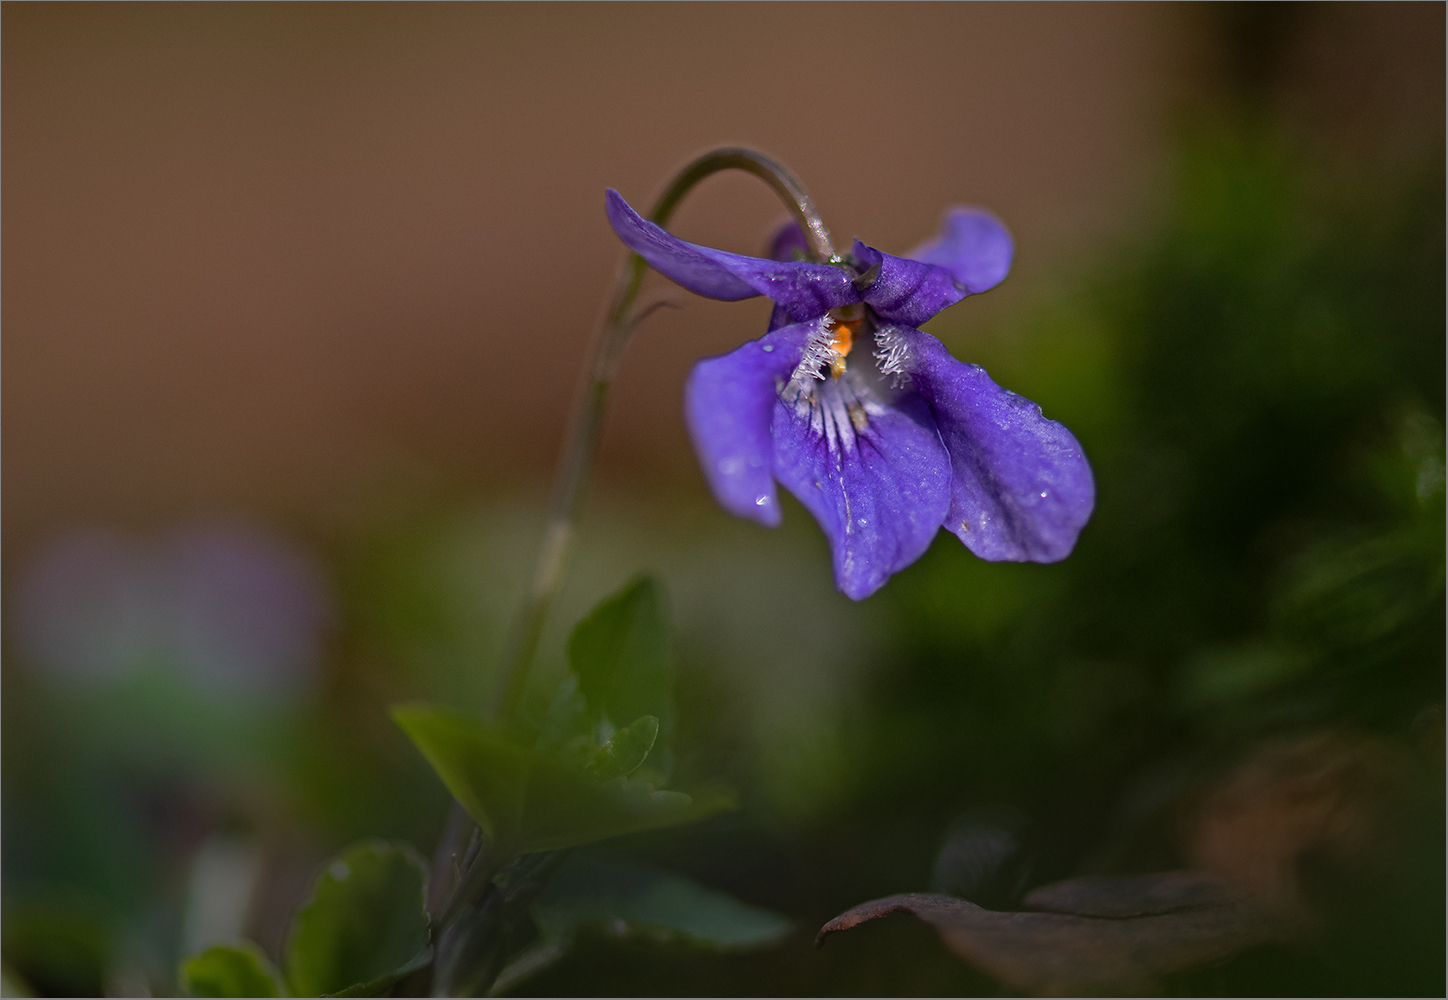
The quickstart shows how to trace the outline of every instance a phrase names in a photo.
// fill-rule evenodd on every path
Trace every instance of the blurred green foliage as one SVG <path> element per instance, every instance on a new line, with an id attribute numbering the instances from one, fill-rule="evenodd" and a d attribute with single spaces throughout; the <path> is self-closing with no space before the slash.
<path id="1" fill-rule="evenodd" d="M 624 727 L 628 721 L 647 716 L 657 719 L 672 721 L 673 670 L 669 630 L 663 610 L 663 595 L 657 582 L 647 577 L 637 580 L 593 610 L 569 637 L 568 657 L 590 715 L 584 724 Z"/>
<path id="2" fill-rule="evenodd" d="M 692 795 L 657 787 L 667 779 L 669 768 L 654 762 L 669 757 L 668 735 L 660 721 L 672 719 L 673 664 L 662 594 L 657 581 L 641 576 L 598 604 L 569 636 L 569 669 L 561 679 L 538 685 L 546 710 L 531 728 L 512 717 L 490 724 L 447 707 L 422 704 L 398 706 L 392 715 L 488 838 L 488 851 L 500 864 L 528 853 L 557 850 L 627 833 L 693 821 L 732 805 L 733 796 L 718 789 Z"/>
<path id="3" fill-rule="evenodd" d="M 400 977 L 429 945 L 428 916 L 425 909 L 426 866 L 410 849 L 379 841 L 357 844 L 329 863 L 318 878 L 309 899 L 293 920 L 286 951 L 285 971 L 293 996 L 322 996 L 357 990 L 356 995 L 375 995 L 380 988 Z"/>
<path id="4" fill-rule="evenodd" d="M 178 978 L 182 991 L 193 997 L 278 997 L 283 995 L 280 974 L 258 947 L 250 943 L 238 946 L 214 946 L 184 962 Z"/>

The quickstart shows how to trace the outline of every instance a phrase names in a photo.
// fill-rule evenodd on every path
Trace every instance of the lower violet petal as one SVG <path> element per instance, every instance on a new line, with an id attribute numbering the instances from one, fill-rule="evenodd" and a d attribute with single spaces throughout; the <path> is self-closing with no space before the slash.
<path id="1" fill-rule="evenodd" d="M 952 463 L 952 499 L 945 524 L 975 555 L 990 561 L 1056 562 L 1069 555 L 1093 510 L 1095 497 L 1093 473 L 1078 442 L 1065 426 L 1044 417 L 1038 405 L 995 384 L 981 367 L 956 360 L 934 336 L 897 326 L 887 333 L 902 340 L 908 354 L 901 365 L 929 404 Z"/>
<path id="2" fill-rule="evenodd" d="M 820 421 L 782 401 L 774 407 L 774 475 L 814 515 L 830 542 L 837 585 L 848 597 L 859 601 L 877 591 L 893 574 L 918 559 L 931 544 L 950 503 L 950 462 L 921 400 L 912 397 L 904 406 L 871 408 L 866 427 L 854 433 L 825 433 Z"/>
<path id="3" fill-rule="evenodd" d="M 729 354 L 697 363 L 685 386 L 685 418 L 704 472 L 717 501 L 729 512 L 771 527 L 778 525 L 781 518 L 771 471 L 773 446 L 770 435 L 770 424 L 780 381 L 788 379 L 801 358 L 817 324 L 799 324 L 778 328 L 759 340 L 747 343 Z"/>

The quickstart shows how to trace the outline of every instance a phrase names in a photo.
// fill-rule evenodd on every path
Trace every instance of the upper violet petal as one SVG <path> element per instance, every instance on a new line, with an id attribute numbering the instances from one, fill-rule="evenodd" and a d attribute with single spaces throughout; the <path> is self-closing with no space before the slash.
<path id="1" fill-rule="evenodd" d="M 936 338 L 917 330 L 895 327 L 882 331 L 881 338 L 896 338 L 906 351 L 899 364 L 928 403 L 952 464 L 952 498 L 945 524 L 975 555 L 990 561 L 1056 562 L 1069 555 L 1093 510 L 1095 497 L 1093 473 L 1078 442 L 1065 426 L 1044 417 L 1038 405 L 995 384 L 981 367 L 956 360 Z"/>
<path id="2" fill-rule="evenodd" d="M 963 299 L 969 292 L 947 269 L 936 265 L 894 256 L 875 249 L 855 240 L 853 255 L 864 272 L 855 282 L 861 298 L 883 319 L 912 327 L 918 326 L 945 308 Z"/>
<path id="3" fill-rule="evenodd" d="M 947 211 L 940 234 L 905 255 L 912 260 L 945 268 L 971 295 L 983 292 L 999 284 L 1006 276 L 1012 264 L 1014 247 L 1011 235 L 998 218 L 983 209 L 971 207 L 956 207 Z"/>
<path id="4" fill-rule="evenodd" d="M 805 259 L 809 247 L 803 231 L 793 219 L 789 219 L 779 226 L 769 245 L 769 258 L 778 261 L 792 261 Z M 791 319 L 786 309 L 777 303 L 773 307 L 768 327 L 769 332 L 789 324 Z"/>
<path id="5" fill-rule="evenodd" d="M 769 260 L 806 260 L 809 255 L 809 243 L 805 236 L 805 230 L 799 229 L 799 225 L 793 218 L 781 222 L 772 239 L 769 240 Z M 775 308 L 769 312 L 769 329 L 770 333 L 792 322 L 787 309 L 775 301 Z"/>
<path id="6" fill-rule="evenodd" d="M 606 209 L 611 224 L 621 240 L 662 274 L 695 293 L 712 298 L 731 301 L 762 294 L 783 307 L 795 321 L 801 322 L 821 316 L 833 308 L 859 301 L 847 273 L 830 265 L 792 261 L 776 261 L 745 256 L 687 243 L 638 215 L 617 192 L 611 189 L 607 193 Z"/>
<path id="7" fill-rule="evenodd" d="M 704 360 L 695 365 L 685 385 L 685 416 L 703 471 L 718 502 L 729 512 L 771 527 L 779 525 L 781 517 L 771 470 L 773 450 L 770 427 L 780 381 L 789 378 L 818 327 L 817 322 L 782 327 L 721 357 Z"/>
<path id="8" fill-rule="evenodd" d="M 768 255 L 771 260 L 786 262 L 804 260 L 808 258 L 808 245 L 804 232 L 793 219 L 789 219 L 779 226 L 770 242 Z"/>
<path id="9" fill-rule="evenodd" d="M 929 415 L 917 396 L 894 407 L 878 408 L 868 416 L 868 427 L 857 433 L 851 446 L 844 444 L 839 433 L 827 434 L 812 425 L 809 413 L 801 416 L 793 405 L 781 401 L 774 406 L 774 475 L 814 515 L 830 542 L 837 585 L 848 597 L 859 601 L 877 591 L 889 577 L 919 558 L 930 545 L 950 504 L 950 463 Z"/>
<path id="10" fill-rule="evenodd" d="M 766 332 L 772 332 L 784 326 L 791 325 L 792 321 L 786 309 L 779 304 L 775 304 L 772 308 L 771 315 Z"/>

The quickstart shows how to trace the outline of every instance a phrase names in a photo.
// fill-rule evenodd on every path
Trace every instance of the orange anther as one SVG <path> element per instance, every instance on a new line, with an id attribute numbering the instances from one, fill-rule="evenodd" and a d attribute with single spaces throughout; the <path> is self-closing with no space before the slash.
<path id="1" fill-rule="evenodd" d="M 858 321 L 845 321 L 836 323 L 833 332 L 833 336 L 829 346 L 834 353 L 831 365 L 831 373 L 834 378 L 839 379 L 846 369 L 845 357 L 852 350 L 854 330 L 860 325 Z"/>

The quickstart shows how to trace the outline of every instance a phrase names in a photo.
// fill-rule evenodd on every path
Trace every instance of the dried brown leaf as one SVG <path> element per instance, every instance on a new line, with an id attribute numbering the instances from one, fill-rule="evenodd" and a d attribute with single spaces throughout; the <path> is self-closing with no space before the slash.
<path id="1" fill-rule="evenodd" d="M 1023 902 L 1028 909 L 1089 917 L 1126 918 L 1166 914 L 1203 907 L 1236 905 L 1243 902 L 1243 893 L 1230 882 L 1209 872 L 1199 871 L 1174 871 L 1141 875 L 1079 877 L 1041 887 L 1028 893 Z"/>
<path id="2" fill-rule="evenodd" d="M 1038 996 L 1156 993 L 1158 977 L 1224 958 L 1247 947 L 1282 936 L 1283 926 L 1267 912 L 1236 895 L 1220 881 L 1202 873 L 1176 872 L 1152 876 L 1079 879 L 1038 890 L 1028 897 L 1029 902 L 1058 912 L 1003 912 L 987 910 L 963 900 L 935 894 L 901 894 L 857 906 L 829 922 L 819 931 L 818 944 L 828 935 L 895 912 L 909 912 L 934 926 L 952 952 L 1011 987 Z"/>

